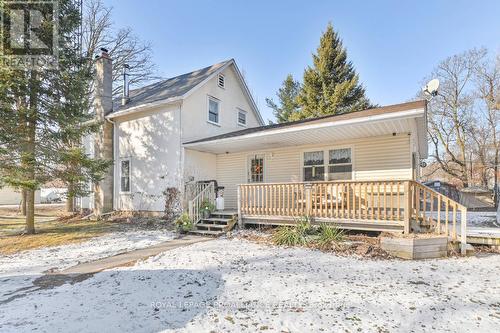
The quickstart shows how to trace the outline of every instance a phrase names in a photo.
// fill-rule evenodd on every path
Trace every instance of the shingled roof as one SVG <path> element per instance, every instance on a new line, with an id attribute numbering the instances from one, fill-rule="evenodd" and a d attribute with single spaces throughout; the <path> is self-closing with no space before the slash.
<path id="1" fill-rule="evenodd" d="M 129 102 L 125 105 L 121 105 L 121 98 L 115 99 L 113 105 L 113 111 L 108 114 L 111 114 L 141 105 L 169 99 L 180 98 L 208 78 L 218 70 L 234 60 L 230 59 L 207 67 L 184 74 L 158 82 L 136 89 L 129 91 Z"/>

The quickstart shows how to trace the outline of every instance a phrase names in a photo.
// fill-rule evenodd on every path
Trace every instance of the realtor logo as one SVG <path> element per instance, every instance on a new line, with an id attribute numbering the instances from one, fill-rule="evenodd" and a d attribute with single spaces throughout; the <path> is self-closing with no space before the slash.
<path id="1" fill-rule="evenodd" d="M 0 57 L 4 65 L 32 69 L 47 69 L 57 67 L 58 49 L 57 45 L 58 39 L 58 26 L 57 17 L 58 10 L 57 1 L 53 0 L 38 0 L 34 1 L 24 0 L 3 0 L 0 9 L 1 31 L 1 42 Z"/>

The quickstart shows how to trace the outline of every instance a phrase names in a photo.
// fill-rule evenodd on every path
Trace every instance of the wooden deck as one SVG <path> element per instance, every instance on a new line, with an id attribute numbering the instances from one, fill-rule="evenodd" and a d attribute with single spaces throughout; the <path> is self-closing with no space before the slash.
<path id="1" fill-rule="evenodd" d="M 439 235 L 449 236 L 453 240 L 460 240 L 465 245 L 466 223 L 466 208 L 453 200 L 415 181 L 409 180 L 389 180 L 387 181 L 340 181 L 301 183 L 264 183 L 244 184 L 238 185 L 238 212 L 240 224 L 279 225 L 293 225 L 299 217 L 308 216 L 315 224 L 326 223 L 334 223 L 341 228 L 359 230 L 392 231 L 408 233 L 412 232 L 429 231 Z"/>

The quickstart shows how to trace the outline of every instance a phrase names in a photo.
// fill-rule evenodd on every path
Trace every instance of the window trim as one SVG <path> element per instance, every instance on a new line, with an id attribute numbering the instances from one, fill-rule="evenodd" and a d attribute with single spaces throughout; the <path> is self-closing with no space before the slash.
<path id="1" fill-rule="evenodd" d="M 225 89 L 225 75 L 221 73 L 219 73 L 217 77 L 217 84 L 219 88 L 224 89 Z M 223 85 L 221 87 L 220 83 L 220 79 L 221 77 L 223 81 Z"/>
<path id="2" fill-rule="evenodd" d="M 221 114 L 221 100 L 210 95 L 207 95 L 207 122 L 213 125 L 220 126 L 220 124 L 221 118 L 220 120 Z M 213 122 L 215 121 L 210 120 L 210 101 L 213 101 L 217 103 L 218 105 L 218 122 Z"/>
<path id="3" fill-rule="evenodd" d="M 130 194 L 132 191 L 131 172 L 132 168 L 131 158 L 130 157 L 120 158 L 119 171 L 119 193 L 122 194 Z M 128 161 L 129 165 L 129 173 L 128 177 L 129 181 L 129 191 L 123 191 L 122 188 L 122 162 L 126 162 L 124 161 Z"/>
<path id="4" fill-rule="evenodd" d="M 237 114 L 236 112 L 237 117 L 236 121 L 239 126 L 243 127 L 247 127 L 248 119 L 248 112 L 242 109 L 238 108 L 237 109 Z M 239 118 L 239 114 L 241 113 L 245 115 L 245 123 L 240 123 Z"/>
<path id="5" fill-rule="evenodd" d="M 304 181 L 304 153 L 309 152 L 323 151 L 324 157 L 324 162 L 323 166 L 325 167 L 324 177 L 324 181 L 330 181 L 327 180 L 329 172 L 328 173 L 330 164 L 329 161 L 329 150 L 346 149 L 351 149 L 351 166 L 352 164 L 351 180 L 356 180 L 355 163 L 355 150 L 353 145 L 337 145 L 335 146 L 325 146 L 303 149 L 300 153 L 300 178 L 301 182 L 319 182 L 317 181 Z M 343 164 L 336 164 L 339 165 L 348 165 L 348 163 Z"/>

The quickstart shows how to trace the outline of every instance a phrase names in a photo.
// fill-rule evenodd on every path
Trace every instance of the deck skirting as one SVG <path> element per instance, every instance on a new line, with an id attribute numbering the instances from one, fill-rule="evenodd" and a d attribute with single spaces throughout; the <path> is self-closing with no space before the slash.
<path id="1" fill-rule="evenodd" d="M 333 224 L 342 229 L 356 230 L 377 231 L 399 232 L 403 232 L 404 228 L 403 222 L 393 221 L 369 220 L 348 219 L 316 217 L 311 219 L 311 225 L 319 225 L 324 223 L 329 224 Z M 242 221 L 244 225 L 258 225 L 281 226 L 292 226 L 297 224 L 297 218 L 286 216 L 272 216 L 250 215 L 242 215 Z"/>

